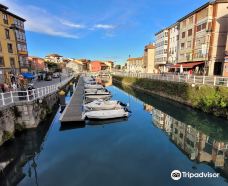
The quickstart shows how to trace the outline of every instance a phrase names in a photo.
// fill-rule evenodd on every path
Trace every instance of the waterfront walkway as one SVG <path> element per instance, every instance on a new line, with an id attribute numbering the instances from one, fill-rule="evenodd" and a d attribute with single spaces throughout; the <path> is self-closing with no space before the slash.
<path id="1" fill-rule="evenodd" d="M 16 103 L 23 102 L 28 102 L 43 98 L 43 97 L 56 92 L 59 91 L 59 88 L 62 87 L 68 83 L 74 77 L 70 77 L 63 80 L 63 81 L 58 83 L 43 87 L 34 89 L 33 90 L 19 91 L 12 91 L 4 93 L 0 93 L 0 108 L 3 107 L 9 106 Z"/>
<path id="2" fill-rule="evenodd" d="M 84 78 L 80 77 L 73 95 L 72 96 L 70 102 L 66 108 L 65 109 L 60 118 L 60 121 L 63 123 L 69 123 L 80 122 L 84 122 L 84 119 L 82 119 L 82 109 L 84 94 L 84 86 L 83 79 Z"/>
<path id="3" fill-rule="evenodd" d="M 159 74 L 141 73 L 128 73 L 116 72 L 115 75 L 125 77 L 130 77 L 145 78 L 157 80 L 169 81 L 178 82 L 183 82 L 191 84 L 200 84 L 214 86 L 219 86 L 228 87 L 228 77 L 212 76 L 202 76 L 188 75 L 184 75 L 166 74 Z"/>

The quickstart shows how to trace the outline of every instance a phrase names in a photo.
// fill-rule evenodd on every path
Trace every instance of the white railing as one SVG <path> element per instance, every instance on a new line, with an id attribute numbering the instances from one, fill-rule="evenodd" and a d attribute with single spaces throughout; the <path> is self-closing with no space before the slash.
<path id="1" fill-rule="evenodd" d="M 12 91 L 4 93 L 0 93 L 0 107 L 7 106 L 16 103 L 25 101 L 26 102 L 35 101 L 33 100 L 39 99 L 50 94 L 57 92 L 59 89 L 61 87 L 67 84 L 73 77 L 69 77 L 71 78 L 68 78 L 59 83 L 43 87 L 30 90 L 22 91 Z"/>
<path id="2" fill-rule="evenodd" d="M 200 76 L 190 75 L 186 75 L 164 74 L 160 74 L 134 73 L 126 73 L 116 72 L 115 75 L 127 77 L 130 77 L 145 78 L 159 80 L 170 81 L 179 82 L 183 82 L 193 84 L 202 84 L 214 86 L 221 86 L 228 87 L 228 77 L 210 76 Z"/>

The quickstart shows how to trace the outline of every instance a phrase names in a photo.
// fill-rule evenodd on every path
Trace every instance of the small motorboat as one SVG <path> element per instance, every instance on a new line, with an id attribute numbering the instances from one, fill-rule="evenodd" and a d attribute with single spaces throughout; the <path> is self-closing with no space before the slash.
<path id="1" fill-rule="evenodd" d="M 111 100 L 106 101 L 104 100 L 98 99 L 86 104 L 84 104 L 84 109 L 87 110 L 105 110 L 120 109 L 126 107 L 127 105 L 120 102 L 121 101 Z"/>
<path id="2" fill-rule="evenodd" d="M 85 112 L 82 117 L 82 119 L 86 119 L 103 120 L 119 118 L 129 117 L 127 116 L 129 116 L 129 112 L 125 107 L 124 109 L 110 110 L 91 111 Z"/>
<path id="3" fill-rule="evenodd" d="M 92 84 L 94 85 L 90 84 L 85 84 L 84 87 L 86 89 L 104 89 L 104 87 L 102 85 L 98 84 Z"/>
<path id="4" fill-rule="evenodd" d="M 85 98 L 86 101 L 93 101 L 98 99 L 107 100 L 108 100 L 113 96 L 109 94 L 107 95 L 86 95 Z"/>
<path id="5" fill-rule="evenodd" d="M 105 90 L 101 90 L 93 89 L 95 90 L 90 89 L 89 91 L 86 91 L 87 89 L 84 91 L 86 96 L 89 95 L 111 95 L 111 94 L 108 90 L 104 89 Z"/>

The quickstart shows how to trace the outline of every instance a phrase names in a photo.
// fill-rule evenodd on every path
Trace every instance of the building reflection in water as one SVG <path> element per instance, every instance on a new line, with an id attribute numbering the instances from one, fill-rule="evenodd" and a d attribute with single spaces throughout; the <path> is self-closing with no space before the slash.
<path id="1" fill-rule="evenodd" d="M 162 129 L 169 137 L 174 144 L 176 144 L 178 148 L 182 150 L 191 160 L 195 160 L 198 162 L 203 162 L 209 164 L 219 171 L 223 173 L 225 177 L 228 177 L 228 160 L 227 162 L 228 154 L 228 142 L 223 141 L 214 139 L 208 135 L 192 126 L 186 123 L 179 121 L 172 117 L 148 104 L 144 104 L 144 109 L 152 114 L 152 118 L 154 125 L 158 128 Z"/>

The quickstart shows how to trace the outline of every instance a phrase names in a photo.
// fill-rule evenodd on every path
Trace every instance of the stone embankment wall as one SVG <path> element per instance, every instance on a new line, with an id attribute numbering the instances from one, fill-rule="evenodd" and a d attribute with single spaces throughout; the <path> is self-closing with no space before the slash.
<path id="1" fill-rule="evenodd" d="M 1 145 L 8 140 L 14 137 L 15 132 L 17 131 L 21 131 L 26 129 L 35 128 L 39 125 L 39 123 L 43 121 L 48 115 L 52 113 L 53 108 L 58 104 L 59 98 L 58 92 L 56 92 L 48 95 L 40 99 L 28 102 L 24 102 L 16 103 L 16 104 L 9 107 L 4 107 L 0 108 L 0 145 Z M 64 90 L 66 93 L 69 89 L 69 84 L 65 86 L 60 89 Z"/>
<path id="2" fill-rule="evenodd" d="M 193 85 L 185 83 L 173 82 L 157 80 L 148 79 L 144 78 L 137 78 L 127 77 L 113 76 L 113 82 L 119 83 L 123 85 L 127 85 L 142 91 L 146 93 L 151 93 L 156 94 L 160 96 L 168 98 L 181 103 L 214 115 L 220 117 L 228 119 L 228 88 L 224 87 L 218 87 L 203 85 Z"/>

